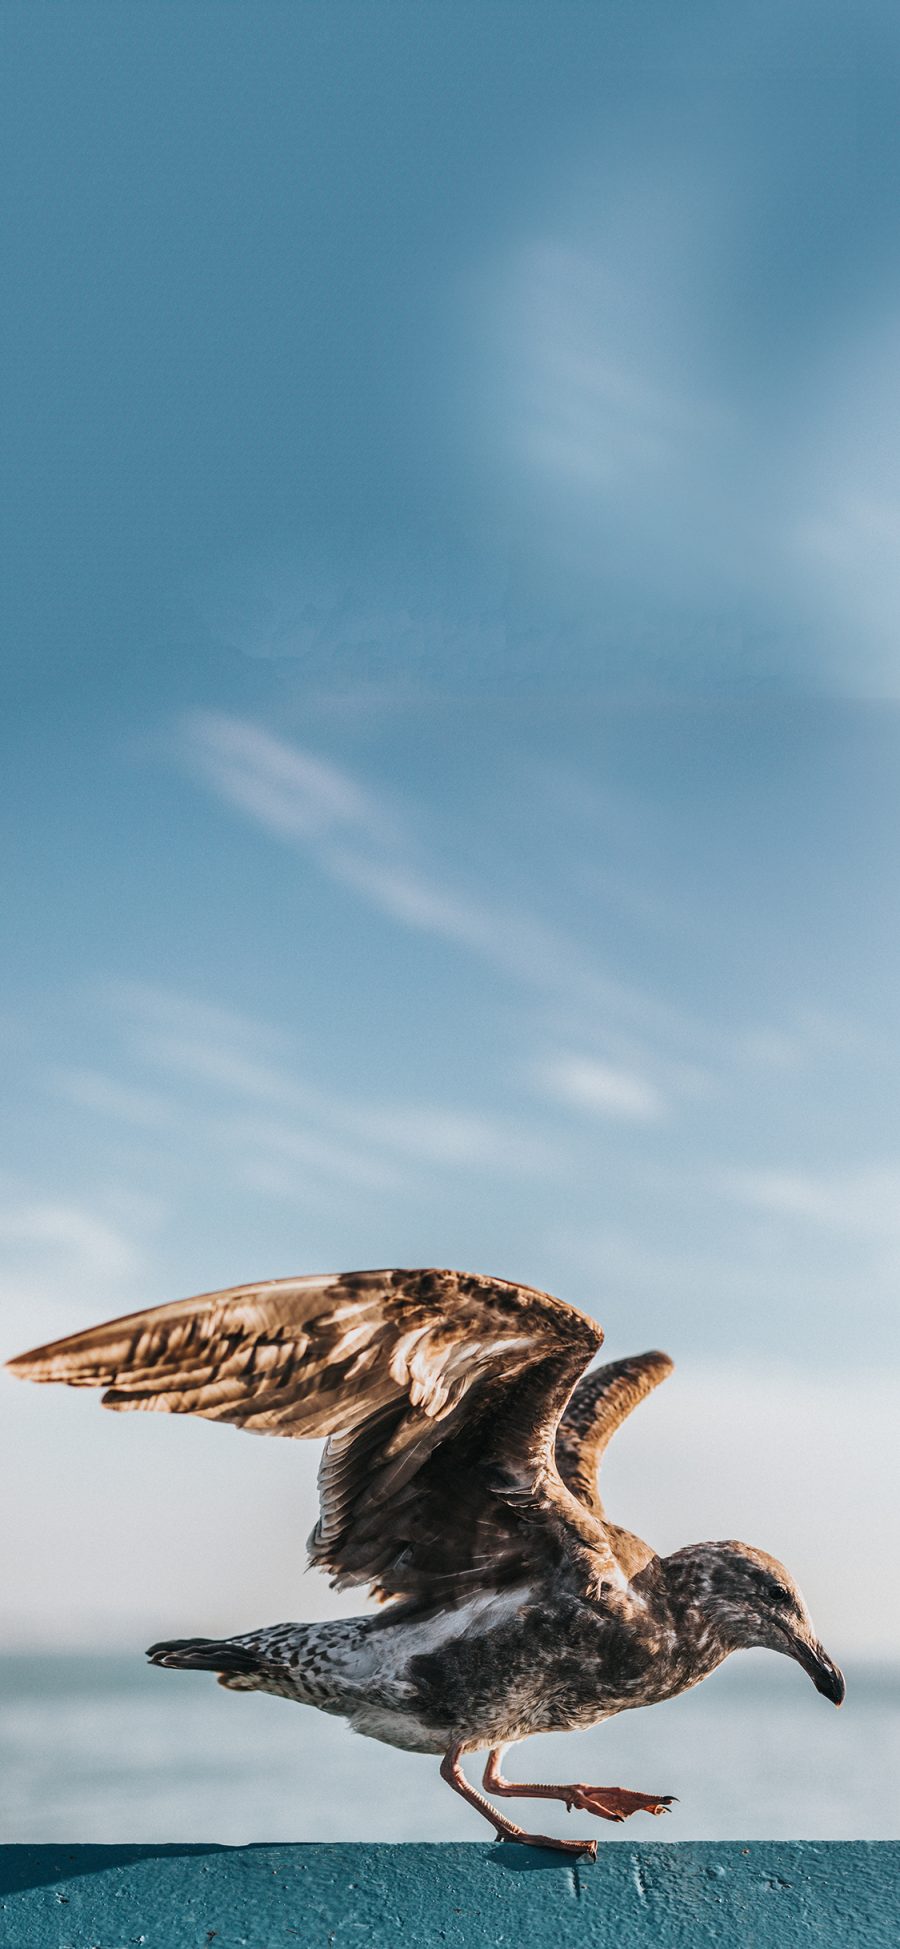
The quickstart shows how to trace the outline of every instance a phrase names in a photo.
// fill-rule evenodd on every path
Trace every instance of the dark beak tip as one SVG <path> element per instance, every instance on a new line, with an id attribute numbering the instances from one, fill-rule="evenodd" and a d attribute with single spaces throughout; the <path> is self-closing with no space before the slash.
<path id="1" fill-rule="evenodd" d="M 838 1708 L 843 1704 L 846 1694 L 846 1685 L 842 1672 L 836 1667 L 827 1667 L 816 1676 L 814 1681 L 817 1690 Z"/>

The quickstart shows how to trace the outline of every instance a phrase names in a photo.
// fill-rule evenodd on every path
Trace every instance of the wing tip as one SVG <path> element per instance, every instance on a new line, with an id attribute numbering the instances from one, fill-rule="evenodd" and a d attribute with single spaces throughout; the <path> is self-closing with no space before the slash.
<path id="1" fill-rule="evenodd" d="M 46 1349 L 38 1348 L 10 1358 L 3 1363 L 3 1370 L 14 1378 L 22 1380 L 38 1380 L 50 1378 L 49 1374 L 43 1370 L 46 1365 Z"/>
<path id="2" fill-rule="evenodd" d="M 90 1386 L 109 1385 L 113 1376 L 104 1369 L 88 1365 L 82 1336 L 74 1336 L 31 1349 L 9 1359 L 3 1363 L 3 1370 L 16 1379 L 39 1383 L 60 1383 L 77 1386 Z"/>

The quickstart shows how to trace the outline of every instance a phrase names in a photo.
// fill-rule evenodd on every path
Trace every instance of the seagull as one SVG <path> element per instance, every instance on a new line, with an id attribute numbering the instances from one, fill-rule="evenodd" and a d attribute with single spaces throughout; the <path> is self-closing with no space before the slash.
<path id="1" fill-rule="evenodd" d="M 524 1784 L 503 1773 L 505 1749 L 532 1734 L 590 1727 L 621 1712 L 673 1697 L 698 1683 L 736 1649 L 760 1646 L 791 1656 L 835 1706 L 844 1698 L 844 1677 L 818 1640 L 804 1599 L 785 1567 L 765 1552 L 733 1540 L 698 1543 L 665 1556 L 605 1516 L 597 1473 L 607 1442 L 626 1416 L 672 1369 L 671 1359 L 657 1350 L 592 1368 L 604 1332 L 589 1316 L 543 1291 L 489 1276 L 437 1269 L 394 1269 L 281 1279 L 224 1290 L 132 1314 L 22 1355 L 10 1363 L 11 1373 L 29 1380 L 104 1388 L 103 1404 L 114 1410 L 195 1414 L 262 1434 L 326 1438 L 319 1473 L 320 1516 L 308 1544 L 310 1562 L 329 1574 L 334 1587 L 367 1586 L 382 1608 L 348 1620 L 270 1625 L 222 1641 L 197 1637 L 154 1644 L 146 1655 L 158 1667 L 214 1671 L 227 1689 L 274 1693 L 342 1717 L 357 1731 L 402 1749 L 439 1756 L 442 1779 L 493 1824 L 498 1839 L 594 1856 L 597 1841 L 561 1840 L 522 1830 L 494 1802 L 519 1797 L 552 1800 L 609 1822 L 668 1809 L 673 1796 L 584 1784 Z M 467 1779 L 462 1760 L 486 1752 L 482 1792 Z"/>

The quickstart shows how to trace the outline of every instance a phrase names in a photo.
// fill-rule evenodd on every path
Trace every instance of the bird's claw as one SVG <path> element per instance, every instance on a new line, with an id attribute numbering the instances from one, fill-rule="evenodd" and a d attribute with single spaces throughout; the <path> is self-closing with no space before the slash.
<path id="1" fill-rule="evenodd" d="M 504 1830 L 497 1830 L 497 1841 L 533 1846 L 554 1851 L 563 1852 L 571 1855 L 586 1856 L 592 1860 L 596 1859 L 598 1844 L 594 1839 L 581 1841 L 564 1839 L 519 1831 L 514 1833 Z"/>
<path id="2" fill-rule="evenodd" d="M 573 1786 L 565 1796 L 565 1804 L 568 1811 L 575 1809 L 591 1813 L 598 1817 L 614 1822 L 622 1822 L 638 1811 L 658 1815 L 667 1812 L 676 1796 L 647 1795 L 620 1788 L 604 1788 L 578 1784 Z"/>

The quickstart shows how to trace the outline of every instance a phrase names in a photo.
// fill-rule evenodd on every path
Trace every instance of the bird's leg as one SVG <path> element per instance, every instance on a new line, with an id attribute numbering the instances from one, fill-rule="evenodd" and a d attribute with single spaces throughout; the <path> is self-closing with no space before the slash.
<path id="1" fill-rule="evenodd" d="M 558 1839 L 526 1832 L 499 1812 L 484 1795 L 471 1785 L 464 1775 L 460 1762 L 462 1747 L 457 1743 L 445 1754 L 440 1767 L 441 1777 L 494 1826 L 498 1839 L 551 1849 L 572 1854 L 586 1854 L 595 1857 L 597 1844 L 594 1840 L 582 1842 Z"/>
<path id="2" fill-rule="evenodd" d="M 486 1789 L 503 1797 L 529 1797 L 562 1800 L 570 1812 L 573 1807 L 614 1822 L 622 1822 L 635 1812 L 643 1811 L 656 1815 L 663 1813 L 672 1803 L 674 1796 L 646 1795 L 615 1787 L 597 1787 L 579 1783 L 553 1785 L 514 1783 L 507 1780 L 500 1769 L 505 1748 L 493 1748 L 489 1754 L 482 1782 Z"/>

